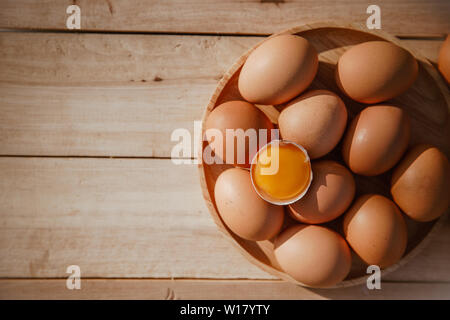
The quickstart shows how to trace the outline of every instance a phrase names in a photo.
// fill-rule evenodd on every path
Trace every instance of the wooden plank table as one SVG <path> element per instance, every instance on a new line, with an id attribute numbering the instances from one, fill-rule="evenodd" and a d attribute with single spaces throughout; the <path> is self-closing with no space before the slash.
<path id="1" fill-rule="evenodd" d="M 314 20 L 335 20 L 365 22 L 367 1 L 347 1 L 340 4 L 330 0 L 261 1 L 119 0 L 98 1 L 94 0 L 62 1 L 1 0 L 0 5 L 0 106 L 0 298 L 90 299 L 94 298 L 189 299 L 221 298 L 230 299 L 348 299 L 423 298 L 450 299 L 450 225 L 448 221 L 423 252 L 412 261 L 383 279 L 382 290 L 369 291 L 365 286 L 328 290 L 307 289 L 279 281 L 247 262 L 216 228 L 202 199 L 196 165 L 174 165 L 170 159 L 173 142 L 169 139 L 174 128 L 185 128 L 192 132 L 194 120 L 199 120 L 210 95 L 224 72 L 240 55 L 267 34 Z M 382 11 L 382 29 L 398 36 L 435 63 L 444 34 L 450 31 L 450 2 L 445 0 L 419 1 L 384 1 L 377 1 Z M 82 31 L 74 33 L 65 30 L 66 7 L 75 3 L 81 7 Z M 80 265 L 82 290 L 67 290 L 66 285 L 66 267 Z"/>

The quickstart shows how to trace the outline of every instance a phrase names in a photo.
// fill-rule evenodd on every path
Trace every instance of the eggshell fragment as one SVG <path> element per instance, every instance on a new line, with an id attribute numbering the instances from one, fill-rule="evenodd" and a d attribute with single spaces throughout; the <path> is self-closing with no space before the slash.
<path id="1" fill-rule="evenodd" d="M 388 100 L 399 95 L 408 89 L 416 79 L 418 72 L 418 64 L 414 57 L 406 50 L 387 41 L 368 41 L 354 46 L 345 52 L 340 58 L 337 65 L 336 74 L 337 83 L 341 90 L 351 98 L 359 102 L 371 104 Z"/>
<path id="2" fill-rule="evenodd" d="M 278 206 L 268 203 L 258 196 L 251 183 L 250 173 L 244 169 L 232 168 L 221 173 L 216 182 L 214 190 L 215 201 L 221 218 L 231 231 L 244 239 L 256 241 L 270 239 L 276 236 L 280 230 L 282 226 L 284 218 L 284 211 L 282 206 Z"/>
<path id="3" fill-rule="evenodd" d="M 401 158 L 408 146 L 410 135 L 410 121 L 406 112 L 399 107 L 386 105 L 368 107 L 361 111 L 353 120 L 348 128 L 343 141 L 342 150 L 342 154 L 345 161 L 353 172 L 361 175 L 372 176 L 385 172 L 394 166 Z"/>
<path id="4" fill-rule="evenodd" d="M 305 196 L 296 202 L 288 206 L 288 211 L 293 218 L 303 223 L 316 224 L 324 223 L 333 220 L 345 212 L 353 200 L 355 192 L 355 184 L 353 176 L 345 167 L 336 162 L 324 160 L 312 163 L 312 167 L 314 178 L 310 187 Z"/>
<path id="5" fill-rule="evenodd" d="M 251 160 L 256 153 L 258 149 L 270 141 L 271 135 L 271 130 L 274 126 L 266 115 L 260 110 L 250 103 L 243 101 L 228 101 L 214 108 L 207 118 L 205 125 L 205 131 L 206 137 L 215 155 L 228 164 L 249 168 Z M 227 129 L 237 130 L 241 128 L 236 137 L 230 136 L 233 140 L 228 142 L 227 135 Z M 252 130 L 254 131 L 256 139 L 255 138 L 254 151 L 249 139 L 244 136 L 247 132 L 251 136 Z M 217 129 L 220 134 L 222 144 L 217 144 L 215 134 Z M 267 129 L 267 135 L 260 134 L 259 129 Z M 234 147 L 234 151 L 227 149 L 227 143 Z M 242 162 L 238 155 L 238 150 L 243 154 Z M 227 151 L 232 151 L 227 157 Z M 264 137 L 264 142 L 260 139 Z M 245 147 L 240 150 L 240 146 Z"/>
<path id="6" fill-rule="evenodd" d="M 335 93 L 325 90 L 313 90 L 295 99 L 287 104 L 280 114 L 278 121 L 280 132 L 282 138 L 296 143 L 304 147 L 312 159 L 318 158 L 330 152 L 337 144 L 344 133 L 347 121 L 347 111 L 344 103 Z"/>
<path id="7" fill-rule="evenodd" d="M 280 104 L 289 101 L 307 88 L 313 80 L 317 72 L 318 66 L 318 56 L 316 51 L 309 41 L 304 38 L 294 35 L 280 35 L 267 40 L 257 47 L 248 57 L 241 70 L 238 81 L 238 87 L 241 94 L 246 100 L 253 103 L 269 105 Z"/>
<path id="8" fill-rule="evenodd" d="M 449 208 L 450 190 L 450 168 L 449 163 L 445 155 L 435 147 L 428 145 L 418 145 L 411 149 L 393 172 L 391 184 L 391 192 L 394 200 L 404 213 L 414 220 L 424 222 L 434 220 L 443 214 Z"/>
<path id="9" fill-rule="evenodd" d="M 438 59 L 438 68 L 439 70 L 446 80 L 449 85 L 450 83 L 450 35 L 447 35 L 446 39 L 441 47 Z"/>
<path id="10" fill-rule="evenodd" d="M 295 225 L 282 232 L 275 240 L 275 256 L 281 268 L 291 277 L 305 285 L 313 287 L 329 287 L 335 285 L 345 279 L 350 270 L 351 264 L 351 255 L 350 250 L 344 239 L 340 235 L 333 231 L 321 226 L 309 225 Z"/>
<path id="11" fill-rule="evenodd" d="M 344 232 L 347 241 L 352 248 L 361 259 L 369 265 L 377 265 L 381 268 L 389 267 L 399 261 L 405 252 L 407 241 L 407 230 L 405 222 L 397 206 L 390 200 L 380 195 L 371 194 L 359 197 L 345 215 L 343 224 Z"/>

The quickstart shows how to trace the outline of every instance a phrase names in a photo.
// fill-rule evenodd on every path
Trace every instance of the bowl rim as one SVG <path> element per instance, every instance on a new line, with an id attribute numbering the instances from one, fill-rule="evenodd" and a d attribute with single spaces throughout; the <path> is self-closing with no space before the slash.
<path id="1" fill-rule="evenodd" d="M 206 179 L 205 169 L 202 159 L 204 147 L 203 148 L 204 125 L 209 114 L 213 109 L 222 91 L 228 82 L 236 72 L 240 69 L 251 52 L 263 43 L 269 39 L 276 36 L 286 34 L 296 34 L 317 29 L 331 28 L 334 29 L 349 29 L 354 31 L 372 34 L 384 40 L 395 44 L 407 50 L 419 61 L 433 79 L 446 102 L 448 111 L 450 111 L 450 95 L 446 83 L 444 83 L 440 75 L 430 61 L 415 49 L 405 44 L 400 42 L 398 38 L 384 31 L 378 30 L 368 30 L 364 24 L 360 23 L 354 23 L 330 21 L 322 21 L 318 22 L 313 22 L 286 29 L 266 37 L 248 50 L 238 58 L 222 77 L 218 83 L 202 115 L 202 127 L 197 157 L 202 193 L 209 212 L 218 228 L 229 242 L 230 241 L 247 260 L 264 271 L 271 275 L 288 282 L 305 287 L 311 287 L 294 279 L 285 273 L 274 268 L 264 263 L 256 258 L 238 243 L 234 236 L 221 219 L 215 204 L 210 195 Z M 382 278 L 410 261 L 420 252 L 424 249 L 435 236 L 447 218 L 448 210 L 434 221 L 431 228 L 424 238 L 395 264 L 381 271 Z M 366 283 L 367 279 L 370 274 L 346 280 L 344 280 L 337 284 L 326 289 L 350 287 Z"/>

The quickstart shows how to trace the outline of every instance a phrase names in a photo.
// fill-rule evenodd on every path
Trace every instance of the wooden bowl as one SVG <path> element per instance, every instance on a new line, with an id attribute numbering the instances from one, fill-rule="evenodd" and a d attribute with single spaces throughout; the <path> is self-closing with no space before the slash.
<path id="1" fill-rule="evenodd" d="M 408 91 L 392 100 L 406 109 L 411 117 L 411 133 L 410 146 L 420 143 L 430 143 L 438 147 L 449 157 L 449 147 L 450 125 L 448 119 L 450 100 L 448 89 L 431 63 L 413 48 L 408 48 L 395 37 L 380 31 L 368 32 L 364 26 L 355 24 L 315 23 L 292 28 L 272 36 L 283 34 L 296 34 L 308 39 L 319 53 L 319 70 L 309 89 L 327 89 L 339 94 L 347 106 L 350 121 L 365 105 L 354 101 L 344 95 L 335 84 L 334 71 L 337 60 L 349 47 L 363 42 L 375 40 L 386 40 L 406 49 L 413 54 L 419 63 L 419 72 L 417 80 Z M 211 214 L 218 227 L 237 247 L 249 261 L 272 275 L 296 284 L 303 285 L 290 277 L 280 269 L 273 254 L 273 242 L 269 240 L 256 242 L 243 239 L 232 233 L 223 222 L 218 213 L 214 198 L 214 188 L 217 177 L 223 171 L 232 166 L 215 164 L 209 165 L 199 162 L 200 179 L 204 198 Z M 206 108 L 203 118 L 203 124 L 211 111 L 218 105 L 229 100 L 244 100 L 238 91 L 237 80 L 242 66 L 249 54 L 259 45 L 271 37 L 268 37 L 241 56 L 221 79 Z M 408 225 L 408 243 L 405 255 L 398 263 L 382 271 L 382 276 L 393 271 L 410 260 L 422 249 L 443 222 L 445 214 L 440 219 L 426 223 L 419 223 L 405 217 Z M 391 199 L 389 189 L 391 172 L 375 177 L 366 177 L 355 175 L 357 189 L 355 198 L 364 193 L 379 193 Z M 367 280 L 366 265 L 352 252 L 352 268 L 347 278 L 334 287 L 341 287 L 362 284 Z M 264 111 L 275 124 L 280 108 L 275 106 L 257 106 Z M 342 234 L 342 217 L 324 224 Z M 342 162 L 340 151 L 341 143 L 325 158 Z M 207 142 L 201 141 L 200 159 Z M 295 223 L 287 216 L 285 226 Z M 203 129 L 201 137 L 205 134 Z"/>

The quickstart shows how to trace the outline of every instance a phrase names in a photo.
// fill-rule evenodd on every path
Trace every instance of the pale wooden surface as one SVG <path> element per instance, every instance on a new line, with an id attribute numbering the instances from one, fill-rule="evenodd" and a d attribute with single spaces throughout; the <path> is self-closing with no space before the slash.
<path id="1" fill-rule="evenodd" d="M 299 300 L 304 299 L 418 299 L 450 299 L 450 283 L 382 283 L 382 290 L 369 290 L 364 285 L 336 290 L 324 289 L 309 289 L 276 280 L 185 280 L 163 279 L 159 280 L 151 279 L 87 279 L 82 282 L 80 290 L 66 290 L 64 279 L 27 279 L 23 280 L 17 279 L 5 279 L 0 281 L 0 299 L 12 298 L 17 299 L 29 299 L 38 296 L 44 299 L 162 299 L 170 300 L 191 299 L 248 299 L 252 300 L 273 299 Z"/>
<path id="2" fill-rule="evenodd" d="M 17 33 L 0 33 L 0 101 L 0 155 L 100 156 L 126 156 L 169 157 L 173 145 L 170 141 L 171 132 L 177 128 L 185 128 L 193 132 L 193 120 L 200 120 L 205 106 L 218 81 L 227 69 L 240 55 L 259 41 L 261 37 L 171 36 L 156 35 Z M 412 45 L 432 61 L 436 61 L 441 40 L 402 40 L 407 44 Z"/>
<path id="3" fill-rule="evenodd" d="M 196 165 L 175 165 L 167 159 L 23 158 L 0 158 L 0 191 L 1 215 L 0 252 L 0 278 L 42 278 L 65 277 L 67 265 L 76 264 L 80 266 L 84 277 L 214 278 L 248 278 L 271 279 L 270 275 L 251 265 L 217 229 L 210 216 L 202 199 Z M 384 280 L 450 282 L 448 267 L 450 262 L 450 224 L 447 220 L 437 236 L 423 252 L 405 266 L 386 276 Z"/>
<path id="4" fill-rule="evenodd" d="M 0 158 L 1 233 L 0 238 L 0 277 L 65 277 L 66 267 L 72 264 L 79 265 L 85 277 L 155 277 L 232 278 L 268 278 L 266 274 L 247 262 L 217 230 L 206 209 L 202 198 L 195 166 L 175 165 L 169 160 L 147 159 Z"/>
<path id="5" fill-rule="evenodd" d="M 366 8 L 372 3 L 365 0 L 342 1 L 328 0 L 294 0 L 290 1 L 274 0 L 230 0 L 226 1 L 220 0 L 101 0 L 1 0 L 0 5 L 0 27 L 16 28 L 65 29 L 65 10 L 68 5 L 75 3 L 79 5 L 82 11 L 82 28 L 87 30 L 204 33 L 270 34 L 293 26 L 315 21 L 332 20 L 353 21 L 363 23 L 367 20 Z M 380 6 L 382 15 L 382 26 L 385 31 L 398 35 L 441 35 L 450 31 L 450 23 L 449 19 L 450 3 L 446 0 L 379 0 L 374 3 Z"/>
<path id="6" fill-rule="evenodd" d="M 201 195 L 196 166 L 174 166 L 168 158 L 173 144 L 169 136 L 174 128 L 183 127 L 192 132 L 192 121 L 200 120 L 203 109 L 219 79 L 236 58 L 262 38 L 253 36 L 232 36 L 232 34 L 266 34 L 314 20 L 342 19 L 365 23 L 367 2 L 359 1 L 338 4 L 334 1 L 291 1 L 284 3 L 260 3 L 256 1 L 118 1 L 1 0 L 0 5 L 0 28 L 39 29 L 65 29 L 66 6 L 74 2 L 82 7 L 82 28 L 100 31 L 132 31 L 154 33 L 169 32 L 231 34 L 226 36 L 208 35 L 185 35 L 0 32 L 0 279 L 0 299 L 17 298 L 137 298 L 146 299 L 187 298 L 314 299 L 449 298 L 450 222 L 446 221 L 441 231 L 423 252 L 408 264 L 383 279 L 383 290 L 374 292 L 361 287 L 326 290 L 306 289 L 278 281 L 249 263 L 218 231 L 207 211 Z M 383 30 L 398 35 L 421 38 L 405 40 L 432 61 L 436 61 L 443 34 L 449 31 L 450 2 L 443 0 L 427 1 L 381 1 Z M 69 264 L 80 264 L 83 279 L 81 291 L 68 291 L 65 284 L 66 269 Z M 149 159 L 107 159 L 111 157 L 149 157 Z M 191 278 L 184 280 L 170 280 L 170 278 Z"/>

